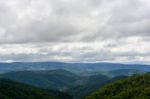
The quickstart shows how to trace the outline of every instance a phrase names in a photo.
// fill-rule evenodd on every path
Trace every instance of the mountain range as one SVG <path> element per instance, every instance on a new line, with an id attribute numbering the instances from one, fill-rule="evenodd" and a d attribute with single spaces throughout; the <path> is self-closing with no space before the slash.
<path id="1" fill-rule="evenodd" d="M 122 69 L 134 69 L 142 71 L 150 71 L 150 65 L 138 64 L 127 64 L 111 63 L 71 63 L 55 62 L 14 62 L 12 63 L 0 63 L 0 73 L 3 73 L 13 71 L 18 71 L 35 70 L 47 70 L 62 69 L 76 73 L 81 74 L 91 74 L 95 73 L 94 74 L 98 72 L 103 72 L 115 70 Z"/>
<path id="2" fill-rule="evenodd" d="M 129 64 L 99 63 L 71 63 L 51 62 L 34 62 L 32 63 L 0 63 L 0 69 L 1 73 L 0 75 L 0 79 L 8 79 L 19 83 L 26 84 L 31 86 L 40 88 L 44 89 L 61 91 L 61 92 L 66 93 L 70 95 L 75 99 L 80 99 L 85 97 L 97 90 L 99 88 L 101 88 L 106 85 L 115 81 L 130 77 L 131 76 L 138 74 L 143 74 L 150 71 L 150 66 L 148 65 L 141 65 Z"/>

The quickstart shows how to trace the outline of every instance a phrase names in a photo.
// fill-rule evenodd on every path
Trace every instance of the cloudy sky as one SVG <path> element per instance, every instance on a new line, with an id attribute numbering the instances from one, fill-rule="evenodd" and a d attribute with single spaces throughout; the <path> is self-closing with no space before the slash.
<path id="1" fill-rule="evenodd" d="M 54 61 L 77 62 L 96 62 L 100 61 L 115 62 L 146 63 L 150 63 L 150 0 L 0 0 L 0 62 L 23 61 Z"/>

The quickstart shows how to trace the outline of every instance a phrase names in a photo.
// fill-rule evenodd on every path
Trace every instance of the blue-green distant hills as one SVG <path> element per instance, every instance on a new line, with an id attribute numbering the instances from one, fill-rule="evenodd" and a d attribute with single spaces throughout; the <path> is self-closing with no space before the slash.
<path id="1" fill-rule="evenodd" d="M 100 72 L 104 72 L 105 73 L 110 71 L 119 70 L 123 70 L 125 69 L 128 70 L 126 69 L 130 70 L 128 69 L 136 70 L 144 72 L 149 72 L 150 70 L 150 65 L 136 64 L 127 64 L 111 63 L 71 63 L 55 62 L 25 62 L 27 63 L 21 62 L 15 62 L 13 63 L 0 63 L 0 73 L 3 73 L 13 71 L 19 71 L 36 70 L 47 70 L 62 69 L 75 73 L 83 75 L 88 75 L 95 74 Z"/>
<path id="2" fill-rule="evenodd" d="M 29 63 L 21 62 L 15 62 L 13 63 L 0 63 L 0 73 L 8 72 L 13 71 L 18 71 L 35 70 L 47 70 L 62 69 L 73 72 L 78 73 L 82 73 L 80 74 L 87 73 L 87 74 L 92 73 L 90 74 L 97 72 L 102 72 L 115 70 L 122 69 L 134 69 L 144 71 L 150 71 L 150 65 L 134 64 L 126 64 L 110 63 L 71 63 L 55 62 L 27 62 Z"/>

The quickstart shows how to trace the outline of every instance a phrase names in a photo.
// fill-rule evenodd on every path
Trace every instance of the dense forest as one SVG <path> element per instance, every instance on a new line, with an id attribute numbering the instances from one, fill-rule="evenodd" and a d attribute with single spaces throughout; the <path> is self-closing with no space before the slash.
<path id="1" fill-rule="evenodd" d="M 150 73 L 146 73 L 148 74 L 140 75 L 135 75 L 131 77 L 121 80 L 115 82 L 105 86 L 102 88 L 101 88 L 95 92 L 91 95 L 85 98 L 88 99 L 150 99 Z"/>
<path id="2" fill-rule="evenodd" d="M 20 83 L 5 79 L 0 79 L 0 99 L 72 99 L 72 97 L 64 93 L 63 93 L 56 91 L 49 90 L 37 88 L 36 87 L 32 87 L 32 86 Z"/>

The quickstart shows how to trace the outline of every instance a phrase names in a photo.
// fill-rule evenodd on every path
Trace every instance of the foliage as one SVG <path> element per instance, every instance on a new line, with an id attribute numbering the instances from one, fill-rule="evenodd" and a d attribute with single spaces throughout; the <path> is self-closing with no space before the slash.
<path id="1" fill-rule="evenodd" d="M 10 80 L 4 79 L 0 79 L 0 99 L 72 99 L 72 97 L 64 93 L 63 93 L 56 91 L 49 90 L 43 89 L 38 88 L 34 87 L 28 85 L 15 82 Z"/>
<path id="2" fill-rule="evenodd" d="M 85 98 L 88 99 L 150 99 L 150 75 L 148 72 L 147 74 L 139 75 L 135 75 L 126 79 L 117 81 L 114 83 L 107 85 L 93 93 L 93 94 Z"/>
<path id="3" fill-rule="evenodd" d="M 79 77 L 76 75 L 68 71 L 60 69 L 56 69 L 58 70 L 40 71 L 23 71 L 11 72 L 3 74 L 0 75 L 0 78 L 3 78 L 12 80 L 23 83 L 31 85 L 42 88 L 58 90 L 64 90 L 69 87 L 73 86 L 76 81 L 77 81 Z"/>
<path id="4" fill-rule="evenodd" d="M 86 79 L 79 85 L 69 89 L 67 92 L 74 96 L 80 98 L 78 97 L 83 97 L 94 91 L 99 87 L 103 86 L 104 84 L 110 80 L 110 78 L 104 75 L 100 74 L 96 75 L 95 75 L 87 77 L 87 79 Z"/>

